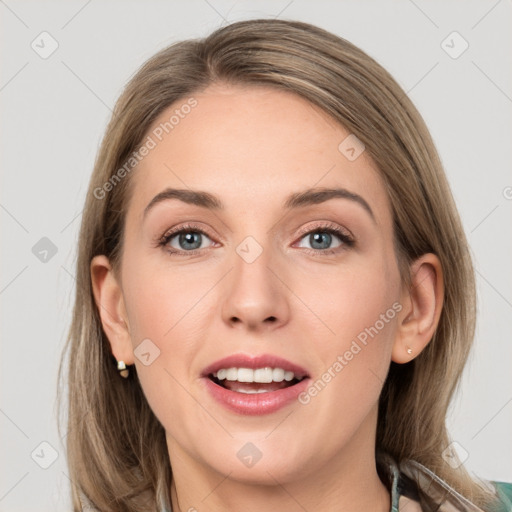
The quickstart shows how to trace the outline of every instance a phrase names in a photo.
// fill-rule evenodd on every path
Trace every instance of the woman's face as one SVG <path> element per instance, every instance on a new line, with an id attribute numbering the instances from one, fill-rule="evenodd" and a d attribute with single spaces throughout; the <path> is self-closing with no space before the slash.
<path id="1" fill-rule="evenodd" d="M 196 102 L 180 101 L 163 112 L 147 132 L 155 144 L 130 176 L 132 193 L 127 210 L 120 280 L 127 324 L 137 372 L 150 406 L 166 430 L 171 463 L 208 468 L 239 480 L 283 483 L 340 460 L 356 462 L 362 453 L 373 457 L 378 399 L 389 367 L 403 291 L 393 245 L 391 208 L 376 166 L 354 137 L 320 110 L 294 94 L 261 87 L 215 86 L 193 96 Z M 200 190 L 215 201 L 191 201 Z M 337 193 L 313 194 L 331 188 Z"/>

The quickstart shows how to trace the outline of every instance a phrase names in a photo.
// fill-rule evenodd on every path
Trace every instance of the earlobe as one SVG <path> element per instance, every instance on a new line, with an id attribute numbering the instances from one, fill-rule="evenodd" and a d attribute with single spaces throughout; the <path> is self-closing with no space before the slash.
<path id="1" fill-rule="evenodd" d="M 96 305 L 101 321 L 103 329 L 109 341 L 111 347 L 112 353 L 117 360 L 122 360 L 128 365 L 133 364 L 134 358 L 128 321 L 121 287 L 114 274 L 113 270 L 107 257 L 103 255 L 97 255 L 92 260 L 90 266 L 91 281 Z"/>
<path id="2" fill-rule="evenodd" d="M 415 358 L 426 346 L 432 338 L 438 325 L 443 305 L 444 287 L 442 267 L 438 257 L 432 253 L 428 253 L 415 260 L 411 266 L 411 283 L 409 288 L 403 292 L 402 297 L 403 308 L 399 317 L 396 336 L 392 352 L 392 361 L 400 364 L 404 364 Z"/>

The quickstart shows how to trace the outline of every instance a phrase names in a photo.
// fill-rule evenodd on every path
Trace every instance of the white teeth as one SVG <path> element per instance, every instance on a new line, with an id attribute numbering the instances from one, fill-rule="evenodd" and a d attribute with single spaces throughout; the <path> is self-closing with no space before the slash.
<path id="1" fill-rule="evenodd" d="M 284 374 L 284 380 L 289 381 L 293 380 L 294 376 L 294 373 L 290 371 L 286 371 Z"/>
<path id="2" fill-rule="evenodd" d="M 232 368 L 229 368 L 220 369 L 212 375 L 219 380 L 237 381 L 240 382 L 251 383 L 253 382 L 260 383 L 282 382 L 284 380 L 288 382 L 293 380 L 296 377 L 292 371 L 286 371 L 281 368 L 275 368 L 267 367 L 255 369 L 230 367 Z"/>
<path id="3" fill-rule="evenodd" d="M 266 389 L 252 390 L 246 390 L 238 389 L 237 392 L 248 394 L 263 393 L 267 392 L 267 390 Z"/>
<path id="4" fill-rule="evenodd" d="M 236 381 L 238 378 L 238 369 L 236 368 L 230 368 L 226 370 L 226 379 L 230 381 Z"/>
<path id="5" fill-rule="evenodd" d="M 246 368 L 239 368 L 238 371 L 238 376 L 237 380 L 240 382 L 244 382 L 248 383 L 253 382 L 255 381 L 254 376 L 254 370 Z"/>
<path id="6" fill-rule="evenodd" d="M 262 368 L 254 370 L 254 381 L 260 383 L 268 383 L 272 382 L 273 378 L 273 372 L 272 368 Z"/>
<path id="7" fill-rule="evenodd" d="M 282 382 L 284 379 L 285 372 L 283 369 L 279 368 L 274 368 L 273 371 L 272 380 L 275 382 Z"/>

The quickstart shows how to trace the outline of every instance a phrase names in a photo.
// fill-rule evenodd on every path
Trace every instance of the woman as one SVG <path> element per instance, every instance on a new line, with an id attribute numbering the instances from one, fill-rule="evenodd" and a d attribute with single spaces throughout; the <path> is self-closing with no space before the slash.
<path id="1" fill-rule="evenodd" d="M 75 308 L 69 338 L 69 420 L 68 451 L 74 511 L 87 504 L 100 511 L 339 510 L 404 511 L 511 510 L 511 484 L 473 480 L 458 459 L 445 425 L 447 410 L 472 345 L 475 319 L 474 274 L 465 236 L 444 172 L 425 124 L 405 93 L 381 66 L 349 42 L 307 23 L 273 20 L 235 22 L 203 39 L 180 42 L 159 52 L 141 67 L 121 95 L 101 146 L 87 196 L 80 234 Z"/>

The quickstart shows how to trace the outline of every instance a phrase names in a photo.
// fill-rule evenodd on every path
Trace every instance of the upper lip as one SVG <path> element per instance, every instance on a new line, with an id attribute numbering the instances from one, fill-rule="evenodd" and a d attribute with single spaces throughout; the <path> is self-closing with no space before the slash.
<path id="1" fill-rule="evenodd" d="M 293 372 L 296 378 L 308 377 L 307 371 L 302 367 L 278 356 L 269 354 L 251 355 L 239 353 L 231 355 L 227 357 L 220 359 L 209 365 L 202 372 L 201 377 L 207 377 L 221 369 L 225 369 L 234 367 L 239 368 L 247 368 L 254 369 L 267 367 L 280 368 L 284 370 Z"/>

